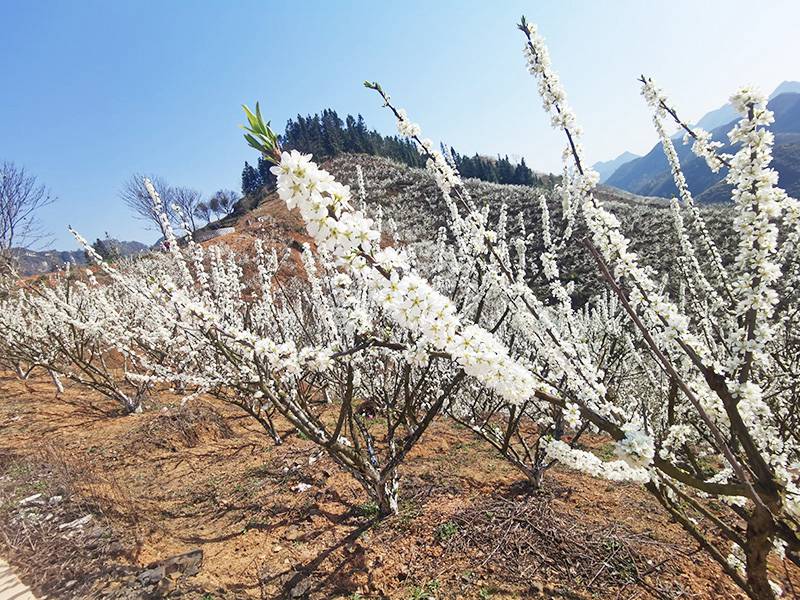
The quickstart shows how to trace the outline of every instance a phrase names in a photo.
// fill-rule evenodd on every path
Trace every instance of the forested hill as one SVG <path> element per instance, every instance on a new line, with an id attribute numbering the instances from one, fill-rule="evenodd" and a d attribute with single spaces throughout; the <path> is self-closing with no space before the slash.
<path id="1" fill-rule="evenodd" d="M 344 153 L 354 153 L 385 157 L 412 167 L 424 167 L 425 159 L 417 150 L 413 143 L 397 136 L 386 136 L 368 128 L 362 116 L 347 115 L 343 122 L 335 110 L 325 109 L 322 113 L 304 117 L 300 115 L 287 121 L 285 133 L 280 137 L 283 149 L 293 149 L 312 154 L 317 161 L 329 159 Z M 554 176 L 535 174 L 523 161 L 513 162 L 506 156 L 489 157 L 477 154 L 470 156 L 460 154 L 455 149 L 442 147 L 443 152 L 449 155 L 463 177 L 474 178 L 489 182 L 533 186 L 552 186 L 555 180 Z M 245 164 L 242 175 L 242 192 L 244 196 L 256 194 L 260 189 L 273 183 L 273 177 L 269 172 L 269 165 L 262 159 L 255 165 Z"/>

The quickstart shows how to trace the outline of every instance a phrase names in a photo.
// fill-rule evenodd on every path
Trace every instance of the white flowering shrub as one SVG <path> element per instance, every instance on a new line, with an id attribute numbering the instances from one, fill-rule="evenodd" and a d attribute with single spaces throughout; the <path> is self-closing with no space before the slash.
<path id="1" fill-rule="evenodd" d="M 37 367 L 46 368 L 58 390 L 62 391 L 60 380 L 65 378 L 90 388 L 119 403 L 126 413 L 139 412 L 150 386 L 141 380 L 142 364 L 140 357 L 145 356 L 148 347 L 142 344 L 141 323 L 153 323 L 141 310 L 141 306 L 127 301 L 129 295 L 121 294 L 118 285 L 99 285 L 90 269 L 82 274 L 68 269 L 55 275 L 49 281 L 30 283 L 10 291 L 0 303 L 0 333 L 4 362 L 12 361 L 19 375 L 25 367 L 26 373 Z M 153 355 L 162 356 L 168 346 L 161 339 L 150 347 Z"/>
<path id="2" fill-rule="evenodd" d="M 771 114 L 762 95 L 743 87 L 731 99 L 742 118 L 728 136 L 739 151 L 727 156 L 706 132 L 691 130 L 649 78 L 641 81 L 680 196 L 669 203 L 638 203 L 597 188 L 598 175 L 586 166 L 578 124 L 536 28 L 523 20 L 524 56 L 553 127 L 565 134 L 564 165 L 558 185 L 535 190 L 463 182 L 456 169 L 377 83 L 367 83 L 397 119 L 398 131 L 416 144 L 437 189 L 408 184 L 409 170 L 381 178 L 379 160 L 345 170 L 359 189 L 358 196 L 308 155 L 284 151 L 259 112 L 248 112 L 247 142 L 274 164 L 279 199 L 300 215 L 311 241 L 300 253 L 281 255 L 258 243 L 251 258 L 177 239 L 164 216 L 165 255 L 114 268 L 99 261 L 104 281 L 99 284 L 90 270 L 80 283 L 66 276 L 49 287 L 5 291 L 0 324 L 6 363 L 22 370 L 38 365 L 117 397 L 130 410 L 138 410 L 144 392 L 166 382 L 188 396 L 208 392 L 243 409 L 279 444 L 282 438 L 274 418 L 277 413 L 358 479 L 383 516 L 397 511 L 398 467 L 435 418 L 445 413 L 483 438 L 538 487 L 546 469 L 557 462 L 596 477 L 644 485 L 751 598 L 770 599 L 780 593 L 769 560 L 800 561 L 800 441 L 798 423 L 798 307 L 800 204 L 780 190 L 771 162 Z M 732 191 L 732 210 L 707 210 L 694 204 L 665 123 L 675 121 L 712 170 L 724 169 Z M 617 456 L 605 461 L 579 445 L 587 430 L 612 438 Z M 286 260 L 300 261 L 303 275 L 288 281 L 279 272 Z M 165 214 L 159 196 L 148 182 L 156 214 Z M 668 246 L 649 243 L 647 233 L 671 240 Z M 604 290 L 586 282 L 589 264 Z M 365 172 L 379 199 L 365 191 Z M 647 229 L 634 243 L 627 232 Z"/>
<path id="3" fill-rule="evenodd" d="M 489 226 L 486 210 L 479 209 L 453 167 L 376 83 L 368 83 L 398 119 L 398 131 L 417 143 L 450 211 L 449 234 L 456 262 L 473 271 L 471 295 L 475 302 L 457 315 L 427 312 L 424 302 L 441 306 L 439 298 L 415 277 L 412 289 L 391 287 L 385 301 L 393 307 L 397 290 L 405 299 L 395 316 L 397 324 L 422 333 L 423 350 L 447 352 L 489 392 L 518 407 L 535 397 L 558 405 L 616 439 L 620 460 L 605 462 L 558 439 L 545 441 L 548 457 L 600 477 L 642 482 L 752 597 L 771 598 L 776 592 L 768 573 L 768 556 L 775 551 L 797 563 L 799 504 L 797 435 L 785 425 L 797 417 L 794 362 L 785 360 L 795 348 L 795 328 L 798 203 L 777 187 L 777 174 L 770 168 L 772 136 L 766 129 L 772 119 L 764 97 L 745 87 L 731 98 L 743 118 L 729 136 L 741 149 L 733 156 L 720 155 L 704 133 L 687 132 L 696 140 L 694 148 L 715 169 L 726 166 L 734 200 L 733 234 L 739 239 L 733 260 L 725 261 L 691 198 L 661 122 L 667 115 L 685 127 L 652 82 L 643 78 L 643 94 L 654 109 L 656 126 L 671 164 L 681 200 L 671 205 L 678 253 L 677 273 L 666 273 L 666 281 L 641 262 L 615 216 L 595 193 L 598 176 L 585 166 L 576 119 L 550 63 L 546 47 L 534 28 L 523 21 L 520 26 L 526 38 L 525 56 L 554 127 L 566 133 L 565 168 L 558 193 L 564 210 L 557 236 L 543 228 L 543 251 L 538 258 L 550 297 L 537 296 L 524 275 L 526 260 L 524 239 L 505 243 L 502 209 L 496 227 Z M 591 234 L 583 243 L 628 316 L 624 340 L 629 366 L 649 388 L 645 407 L 635 385 L 611 394 L 605 378 L 608 364 L 598 365 L 576 322 L 572 283 L 561 278 L 557 256 L 572 238 L 578 216 Z M 310 157 L 277 153 L 274 144 L 255 144 L 278 163 L 282 198 L 299 206 L 319 243 L 333 246 L 343 266 L 366 275 L 380 291 L 388 280 L 406 281 L 405 264 L 383 265 L 362 242 L 361 226 L 337 205 L 336 192 L 320 202 Z M 732 508 L 721 520 L 702 501 L 712 495 Z M 743 561 L 728 560 L 717 535 L 739 548 Z M 478 324 L 486 303 L 493 307 L 497 324 L 491 328 Z M 685 219 L 697 235 L 687 235 Z"/>
<path id="4" fill-rule="evenodd" d="M 26 343 L 27 331 L 24 335 L 15 325 L 25 317 L 20 303 L 10 300 L 18 294 L 17 283 L 9 276 L 1 276 L 0 281 L 0 323 L 7 323 L 14 324 L 13 328 L 6 326 L 1 330 L 0 341 L 0 366 L 6 369 L 14 371 L 18 378 L 25 380 L 37 366 L 35 362 L 30 361 L 31 355 L 26 349 Z"/>
<path id="5" fill-rule="evenodd" d="M 675 110 L 650 80 L 643 77 L 643 95 L 650 106 L 680 194 L 680 202 L 673 202 L 680 271 L 677 294 L 659 283 L 652 269 L 645 268 L 621 231 L 619 222 L 594 193 L 598 176 L 585 166 L 576 119 L 550 63 L 547 50 L 535 28 L 522 21 L 526 58 L 553 126 L 566 134 L 564 185 L 580 208 L 592 238 L 585 242 L 608 284 L 628 313 L 642 365 L 650 367 L 653 385 L 662 387 L 662 410 L 650 415 L 628 412 L 623 421 L 612 407 L 604 407 L 591 398 L 577 398 L 582 414 L 620 441 L 621 450 L 646 469 L 645 484 L 744 590 L 754 598 L 773 598 L 776 592 L 768 572 L 768 557 L 773 551 L 798 563 L 800 506 L 798 482 L 800 447 L 786 423 L 795 421 L 798 408 L 794 362 L 783 359 L 794 351 L 797 335 L 795 279 L 797 256 L 798 203 L 777 186 L 777 173 L 770 168 L 772 136 L 766 128 L 773 121 L 764 97 L 749 87 L 741 89 L 730 99 L 742 118 L 728 136 L 739 149 L 733 156 L 720 155 L 704 133 L 695 134 L 680 121 Z M 733 261 L 724 261 L 689 193 L 662 121 L 671 117 L 696 141 L 694 148 L 714 169 L 727 168 L 726 182 L 733 187 L 734 222 L 737 250 Z M 590 458 L 584 463 L 559 443 L 556 456 L 592 473 L 598 465 Z M 722 518 L 707 507 L 702 498 L 714 496 L 731 508 Z M 724 547 L 732 544 L 745 560 L 729 561 Z M 683 212 L 695 235 L 687 235 Z M 624 398 L 615 400 L 618 408 L 627 406 Z"/>
<path id="6" fill-rule="evenodd" d="M 435 309 L 440 316 L 452 318 L 454 311 L 444 298 L 429 292 L 441 305 L 424 304 L 425 283 L 419 278 L 392 278 L 381 288 L 362 270 L 340 268 L 352 258 L 344 246 L 354 247 L 350 231 L 359 231 L 356 243 L 363 250 L 380 236 L 380 230 L 360 212 L 345 213 L 350 201 L 349 189 L 334 184 L 310 162 L 298 160 L 291 169 L 302 170 L 303 184 L 316 188 L 320 202 L 336 203 L 349 230 L 335 223 L 308 223 L 308 230 L 316 235 L 316 254 L 307 244 L 299 254 L 304 276 L 287 281 L 280 273 L 282 262 L 294 258 L 290 252 L 280 257 L 257 242 L 252 260 L 215 245 L 207 250 L 187 237 L 185 252 L 165 219 L 163 231 L 175 275 L 164 273 L 154 282 L 161 295 L 148 296 L 151 302 L 167 308 L 173 349 L 165 361 L 142 360 L 151 374 L 139 378 L 153 383 L 168 382 L 193 394 L 208 393 L 239 406 L 264 426 L 276 443 L 282 441 L 272 417 L 277 412 L 305 438 L 317 444 L 360 482 L 383 516 L 398 510 L 398 467 L 461 383 L 464 374 L 451 369 L 452 359 L 447 353 L 420 353 L 420 334 L 393 326 L 401 317 L 411 321 L 415 312 Z M 402 264 L 410 270 L 409 257 L 390 248 L 375 248 L 375 263 L 386 273 Z M 128 276 L 102 264 L 112 280 L 125 280 Z M 279 190 L 286 190 L 298 183 L 279 176 Z M 296 155 L 288 155 L 280 167 L 285 170 Z M 158 194 L 150 189 L 156 209 L 161 208 Z M 320 208 L 302 206 L 302 215 Z"/>

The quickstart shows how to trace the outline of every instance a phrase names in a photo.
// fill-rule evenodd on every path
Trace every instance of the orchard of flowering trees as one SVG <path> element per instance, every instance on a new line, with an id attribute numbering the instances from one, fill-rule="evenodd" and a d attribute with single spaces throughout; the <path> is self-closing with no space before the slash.
<path id="1" fill-rule="evenodd" d="M 357 191 L 343 185 L 305 153 L 284 150 L 259 111 L 247 111 L 246 140 L 271 167 L 280 200 L 301 216 L 313 244 L 283 252 L 257 243 L 250 254 L 178 240 L 156 188 L 144 181 L 166 241 L 162 253 L 108 265 L 76 234 L 97 263 L 95 270 L 62 273 L 40 284 L 7 281 L 0 297 L 0 361 L 22 375 L 37 367 L 48 370 L 57 386 L 64 379 L 94 388 L 116 401 L 125 412 L 142 411 L 149 396 L 168 385 L 188 399 L 207 393 L 235 406 L 261 425 L 268 439 L 280 446 L 278 417 L 317 445 L 358 481 L 383 516 L 397 512 L 403 462 L 434 420 L 448 418 L 466 426 L 463 435 L 477 435 L 513 465 L 532 489 L 546 483 L 548 469 L 556 464 L 599 478 L 642 485 L 751 598 L 772 599 L 784 593 L 776 582 L 782 561 L 800 566 L 800 473 L 798 284 L 800 280 L 800 203 L 782 192 L 771 164 L 771 114 L 761 93 L 745 86 L 730 98 L 741 119 L 728 136 L 739 150 L 727 156 L 705 131 L 690 128 L 651 78 L 641 77 L 642 91 L 680 194 L 671 203 L 677 266 L 668 272 L 657 272 L 633 252 L 619 221 L 596 195 L 597 174 L 586 166 L 578 124 L 538 31 L 523 19 L 524 56 L 553 127 L 564 134 L 564 163 L 559 184 L 528 209 L 541 214 L 541 240 L 510 224 L 505 206 L 489 208 L 470 195 L 450 155 L 444 156 L 377 82 L 364 83 L 396 118 L 398 131 L 422 155 L 448 209 L 446 228 L 428 233 L 435 246 L 432 260 L 418 257 L 384 230 L 359 170 Z M 681 126 L 694 151 L 714 170 L 726 169 L 732 195 L 737 246 L 733 261 L 723 257 L 687 187 L 667 128 Z M 562 256 L 577 245 L 590 256 L 606 289 L 586 303 L 575 300 L 576 283 L 561 274 Z M 586 432 L 613 438 L 617 457 L 605 461 L 577 445 Z M 303 265 L 301 277 L 281 276 L 289 260 Z M 560 205 L 559 218 L 550 217 L 553 205 Z"/>

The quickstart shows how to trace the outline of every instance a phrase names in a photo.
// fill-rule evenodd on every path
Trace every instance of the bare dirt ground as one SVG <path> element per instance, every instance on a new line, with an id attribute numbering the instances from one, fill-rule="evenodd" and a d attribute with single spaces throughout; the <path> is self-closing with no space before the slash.
<path id="1" fill-rule="evenodd" d="M 419 600 L 426 598 L 741 598 L 731 583 L 641 488 L 596 480 L 558 469 L 549 472 L 542 492 L 525 495 L 516 472 L 468 432 L 443 420 L 427 432 L 402 469 L 400 515 L 378 523 L 359 485 L 310 443 L 287 431 L 284 445 L 276 448 L 255 422 L 228 406 L 201 398 L 181 408 L 178 397 L 165 393 L 142 415 L 121 416 L 112 403 L 72 385 L 59 397 L 48 379 L 39 375 L 23 383 L 8 373 L 0 373 L 0 552 L 41 598 L 141 598 L 178 597 L 202 600 L 242 598 L 393 598 Z"/>

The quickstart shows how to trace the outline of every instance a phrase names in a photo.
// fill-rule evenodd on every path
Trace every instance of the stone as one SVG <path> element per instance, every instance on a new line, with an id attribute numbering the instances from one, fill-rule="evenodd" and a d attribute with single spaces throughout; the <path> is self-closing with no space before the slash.
<path id="1" fill-rule="evenodd" d="M 284 535 L 284 538 L 290 541 L 294 541 L 298 540 L 302 538 L 304 534 L 302 530 L 295 526 L 293 526 L 288 529 Z"/>
<path id="2" fill-rule="evenodd" d="M 165 570 L 163 566 L 158 566 L 144 571 L 137 576 L 139 583 L 145 586 L 156 584 L 165 576 Z"/>
<path id="3" fill-rule="evenodd" d="M 195 231 L 195 241 L 202 242 L 210 240 L 232 233 L 236 231 L 235 227 L 221 227 L 216 229 L 206 229 Z"/>
<path id="4" fill-rule="evenodd" d="M 185 577 L 191 577 L 198 573 L 202 564 L 203 554 L 202 549 L 195 549 L 188 552 L 177 555 L 155 563 L 148 565 L 147 569 L 137 576 L 138 581 L 144 586 L 156 584 L 162 592 L 173 587 L 169 580 L 173 581 Z"/>
<path id="5" fill-rule="evenodd" d="M 63 523 L 59 525 L 59 530 L 72 529 L 76 529 L 81 528 L 92 520 L 93 516 L 94 515 L 88 514 L 84 516 L 67 523 Z"/>
<path id="6" fill-rule="evenodd" d="M 289 591 L 290 598 L 301 598 L 307 596 L 311 589 L 313 585 L 309 577 L 302 580 Z"/>
<path id="7" fill-rule="evenodd" d="M 39 500 L 41 499 L 43 494 L 41 493 L 36 494 L 32 495 L 23 499 L 19 501 L 19 506 L 25 506 L 33 504 L 43 504 L 44 502 Z"/>

